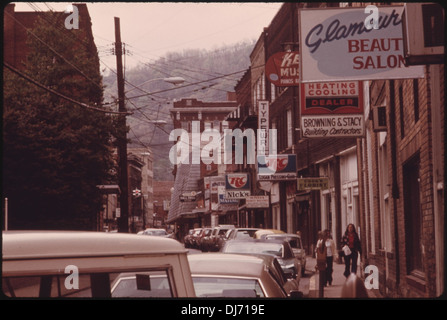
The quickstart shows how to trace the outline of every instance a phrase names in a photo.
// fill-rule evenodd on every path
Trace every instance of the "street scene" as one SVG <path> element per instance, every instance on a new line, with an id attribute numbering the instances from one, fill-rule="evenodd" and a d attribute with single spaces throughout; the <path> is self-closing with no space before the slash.
<path id="1" fill-rule="evenodd" d="M 33 298 L 159 299 L 200 298 L 171 309 L 176 315 L 235 316 L 271 314 L 267 300 L 288 304 L 306 300 L 445 300 L 445 147 L 445 51 L 445 10 L 440 3 L 292 2 L 272 3 L 117 3 L 7 3 L 3 10 L 3 37 L 2 298 L 8 300 Z M 198 302 L 218 299 L 220 303 L 240 299 L 245 305 L 203 305 Z"/>

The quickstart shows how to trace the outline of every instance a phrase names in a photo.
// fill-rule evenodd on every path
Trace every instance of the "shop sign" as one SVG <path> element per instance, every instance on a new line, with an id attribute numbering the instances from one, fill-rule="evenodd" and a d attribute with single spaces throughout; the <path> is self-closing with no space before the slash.
<path id="1" fill-rule="evenodd" d="M 257 139 L 258 146 L 257 150 L 259 155 L 260 154 L 264 155 L 268 154 L 269 146 L 269 139 L 268 135 L 269 131 L 269 101 L 258 101 L 258 135 Z"/>
<path id="2" fill-rule="evenodd" d="M 192 202 L 196 201 L 197 193 L 198 192 L 192 191 L 190 192 L 181 194 L 180 196 L 179 194 L 179 198 L 181 202 Z"/>
<path id="3" fill-rule="evenodd" d="M 265 68 L 266 76 L 270 82 L 277 86 L 299 86 L 300 82 L 299 68 L 300 62 L 300 57 L 299 52 L 277 52 L 268 58 Z"/>
<path id="4" fill-rule="evenodd" d="M 229 199 L 225 198 L 225 186 L 220 186 L 218 189 L 218 198 L 219 204 L 224 205 L 240 204 L 239 203 L 239 199 Z"/>
<path id="5" fill-rule="evenodd" d="M 269 206 L 269 196 L 267 195 L 262 195 L 258 196 L 250 196 L 246 198 L 246 208 L 268 208 Z"/>
<path id="6" fill-rule="evenodd" d="M 403 6 L 378 7 L 378 26 L 372 29 L 365 21 L 369 13 L 365 13 L 365 8 L 336 8 L 314 9 L 299 9 L 299 16 L 300 50 L 301 54 L 301 82 L 318 82 L 347 80 L 362 80 L 420 78 L 424 77 L 424 71 L 423 66 L 406 66 L 403 51 L 403 35 L 402 18 Z"/>
<path id="7" fill-rule="evenodd" d="M 243 199 L 250 195 L 251 195 L 250 176 L 246 173 L 235 173 L 231 174 L 225 174 L 225 199 Z"/>
<path id="8" fill-rule="evenodd" d="M 341 81 L 339 82 L 311 83 L 303 83 L 301 87 L 301 128 L 303 137 L 310 138 L 351 137 L 364 137 L 363 86 L 362 81 Z"/>
<path id="9" fill-rule="evenodd" d="M 324 190 L 329 189 L 329 178 L 325 177 L 316 177 L 314 178 L 298 178 L 297 181 L 297 189 L 300 190 Z"/>
<path id="10" fill-rule="evenodd" d="M 275 181 L 296 180 L 296 154 L 279 154 L 277 155 L 272 155 L 266 156 L 260 155 L 257 157 L 258 163 L 258 181 Z"/>
<path id="11" fill-rule="evenodd" d="M 204 180 L 204 195 L 205 199 L 209 199 L 210 197 L 210 177 L 206 176 L 208 177 L 204 177 L 203 182 Z"/>

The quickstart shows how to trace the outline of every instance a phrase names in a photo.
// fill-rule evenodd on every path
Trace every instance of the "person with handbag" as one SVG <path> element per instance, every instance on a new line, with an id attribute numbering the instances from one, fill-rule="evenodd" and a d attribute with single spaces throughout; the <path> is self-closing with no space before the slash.
<path id="1" fill-rule="evenodd" d="M 360 240 L 355 228 L 354 224 L 350 223 L 347 227 L 342 239 L 342 249 L 344 253 L 345 267 L 344 275 L 347 279 L 351 273 L 357 274 L 357 265 L 358 255 L 361 254 L 361 245 Z"/>

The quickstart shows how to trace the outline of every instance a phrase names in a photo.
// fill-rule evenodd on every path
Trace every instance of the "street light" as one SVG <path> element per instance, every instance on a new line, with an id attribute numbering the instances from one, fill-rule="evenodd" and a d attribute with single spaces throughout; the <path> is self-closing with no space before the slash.
<path id="1" fill-rule="evenodd" d="M 125 92 L 126 93 L 128 93 L 136 89 L 138 89 L 142 91 L 145 91 L 142 89 L 138 87 L 140 87 L 145 84 L 155 81 L 162 80 L 165 82 L 170 83 L 175 85 L 182 84 L 185 80 L 184 78 L 180 77 L 170 77 L 166 78 L 157 78 L 148 80 L 133 88 Z"/>

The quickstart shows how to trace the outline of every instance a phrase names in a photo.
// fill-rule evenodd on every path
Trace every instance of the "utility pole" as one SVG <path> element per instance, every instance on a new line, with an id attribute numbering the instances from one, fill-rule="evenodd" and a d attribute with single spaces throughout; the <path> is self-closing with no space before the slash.
<path id="1" fill-rule="evenodd" d="M 117 141 L 119 161 L 119 175 L 120 197 L 120 216 L 118 219 L 118 231 L 128 233 L 129 231 L 129 224 L 128 219 L 129 215 L 128 194 L 128 181 L 127 158 L 127 135 L 126 112 L 124 90 L 124 81 L 122 59 L 122 47 L 120 31 L 120 19 L 116 17 L 114 18 L 115 26 L 115 49 L 117 69 L 118 96 L 119 102 L 119 112 L 120 112 L 118 124 L 118 134 Z"/>

